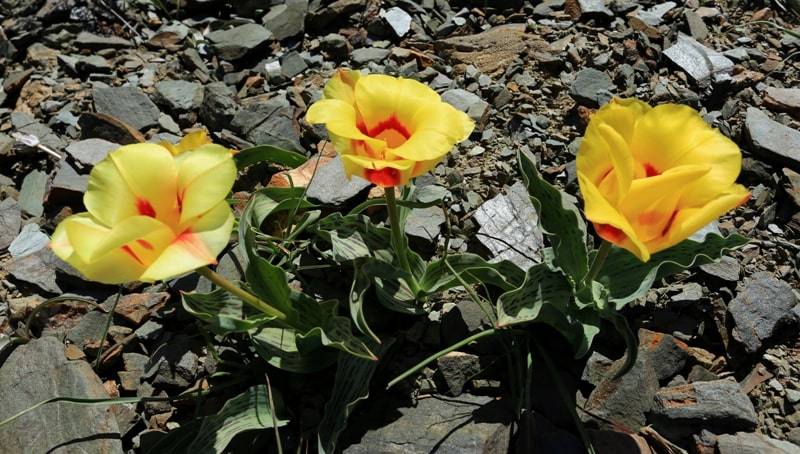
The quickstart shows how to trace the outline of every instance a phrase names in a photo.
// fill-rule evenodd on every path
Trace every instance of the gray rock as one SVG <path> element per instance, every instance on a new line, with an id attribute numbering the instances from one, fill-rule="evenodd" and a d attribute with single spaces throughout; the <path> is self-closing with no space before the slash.
<path id="1" fill-rule="evenodd" d="M 679 33 L 676 42 L 662 53 L 696 81 L 697 85 L 704 88 L 714 84 L 730 81 L 734 63 L 722 54 L 705 46 L 690 36 Z"/>
<path id="2" fill-rule="evenodd" d="M 239 109 L 238 104 L 235 99 L 235 95 L 224 82 L 214 82 L 205 86 L 203 99 L 199 111 L 199 116 L 205 125 L 214 131 L 218 131 L 228 128 L 232 120 Z"/>
<path id="3" fill-rule="evenodd" d="M 406 220 L 405 233 L 409 236 L 422 241 L 430 248 L 435 244 L 440 232 L 441 225 L 445 223 L 446 219 L 441 207 L 437 206 L 432 206 L 425 208 L 417 208 L 413 209 Z"/>
<path id="4" fill-rule="evenodd" d="M 7 249 L 11 243 L 17 236 L 20 231 L 21 225 L 21 215 L 22 211 L 17 201 L 11 198 L 6 198 L 0 202 L 0 251 Z"/>
<path id="5" fill-rule="evenodd" d="M 71 156 L 79 170 L 83 173 L 88 173 L 92 167 L 101 161 L 111 152 L 117 149 L 121 145 L 101 139 L 93 138 L 73 142 L 64 149 L 70 157 Z"/>
<path id="6" fill-rule="evenodd" d="M 649 25 L 656 27 L 661 24 L 663 16 L 678 5 L 674 2 L 668 0 L 667 2 L 659 3 L 648 9 L 640 11 L 635 15 Z"/>
<path id="7" fill-rule="evenodd" d="M 600 105 L 598 95 L 605 97 L 604 93 L 614 88 L 613 80 L 604 72 L 591 68 L 586 68 L 579 71 L 569 89 L 569 94 L 579 103 L 591 107 L 596 107 Z"/>
<path id="8" fill-rule="evenodd" d="M 636 433 L 646 422 L 646 412 L 650 410 L 654 396 L 659 387 L 658 378 L 649 358 L 644 355 L 638 355 L 636 361 L 629 372 L 613 380 L 614 371 L 619 370 L 623 365 L 625 358 L 618 359 L 610 369 L 611 373 L 591 392 L 584 406 L 588 412 L 626 427 Z M 596 424 L 598 420 L 581 413 L 587 423 Z"/>
<path id="9" fill-rule="evenodd" d="M 764 91 L 764 103 L 771 108 L 778 110 L 784 110 L 792 112 L 796 112 L 800 111 L 800 89 L 796 88 L 767 87 Z"/>
<path id="10" fill-rule="evenodd" d="M 638 330 L 639 346 L 639 355 L 648 359 L 658 381 L 663 381 L 671 378 L 682 370 L 686 363 L 688 356 L 688 346 L 684 343 L 673 336 L 669 334 L 657 333 L 643 328 Z"/>
<path id="11" fill-rule="evenodd" d="M 88 185 L 89 175 L 85 174 L 79 174 L 68 162 L 62 162 L 58 169 L 51 185 L 48 197 L 48 202 L 53 203 L 62 203 L 66 204 L 80 200 Z"/>
<path id="12" fill-rule="evenodd" d="M 206 38 L 212 43 L 212 47 L 221 60 L 234 61 L 242 58 L 248 55 L 257 53 L 267 48 L 274 39 L 273 33 L 261 25 L 257 24 L 249 23 L 232 28 L 216 31 L 207 34 Z"/>
<path id="13" fill-rule="evenodd" d="M 447 90 L 441 94 L 441 100 L 451 105 L 462 112 L 467 112 L 475 105 L 484 101 L 476 94 L 461 88 L 456 88 L 454 89 Z"/>
<path id="14" fill-rule="evenodd" d="M 195 110 L 199 108 L 203 101 L 203 85 L 197 83 L 180 80 L 167 80 L 155 84 L 154 100 L 159 104 L 163 106 L 173 113 L 181 113 Z"/>
<path id="15" fill-rule="evenodd" d="M 280 58 L 281 72 L 282 76 L 289 81 L 309 68 L 302 56 L 297 51 L 292 51 L 287 53 Z"/>
<path id="16" fill-rule="evenodd" d="M 376 47 L 367 47 L 355 49 L 351 52 L 350 58 L 355 66 L 363 66 L 369 63 L 382 63 L 387 59 L 390 53 L 390 50 Z"/>
<path id="17" fill-rule="evenodd" d="M 48 180 L 48 175 L 44 172 L 37 170 L 33 170 L 25 176 L 20 190 L 18 203 L 21 209 L 25 212 L 33 216 L 41 216 L 44 211 L 43 203 L 46 192 L 46 188 Z"/>
<path id="18" fill-rule="evenodd" d="M 86 454 L 124 453 L 114 412 L 110 406 L 94 405 L 79 405 L 63 402 L 45 404 L 2 427 L 0 439 L 0 452 L 11 453 L 55 453 L 78 452 Z M 57 396 L 98 399 L 110 397 L 90 365 L 84 361 L 68 361 L 65 355 L 63 343 L 54 337 L 49 336 L 33 340 L 13 351 L 0 369 L 0 414 L 10 416 L 25 410 L 46 399 Z"/>
<path id="19" fill-rule="evenodd" d="M 63 149 L 66 145 L 65 141 L 55 134 L 52 129 L 45 125 L 29 114 L 19 111 L 14 111 L 10 114 L 12 127 L 22 134 L 34 136 L 38 139 L 40 144 L 44 145 L 57 152 Z"/>
<path id="20" fill-rule="evenodd" d="M 663 388 L 656 392 L 650 415 L 650 422 L 658 432 L 673 441 L 679 440 L 694 434 L 699 434 L 703 428 L 716 433 L 730 433 L 738 431 L 752 431 L 757 426 L 758 420 L 754 407 L 747 395 L 743 393 L 740 386 L 733 380 L 717 380 L 715 381 L 703 381 L 679 386 Z"/>
<path id="21" fill-rule="evenodd" d="M 797 302 L 791 287 L 788 283 L 777 279 L 767 272 L 759 272 L 744 280 L 742 289 L 728 305 L 728 313 L 733 321 L 732 337 L 742 344 L 748 353 L 754 353 L 759 350 L 764 342 L 783 324 L 796 321 L 796 316 L 792 311 Z"/>
<path id="22" fill-rule="evenodd" d="M 294 108 L 285 98 L 277 97 L 262 103 L 254 103 L 244 110 L 238 111 L 231 121 L 231 126 L 245 136 L 248 141 L 259 144 L 267 144 L 301 153 L 305 152 L 293 124 Z"/>
<path id="23" fill-rule="evenodd" d="M 307 195 L 310 198 L 324 204 L 339 205 L 343 204 L 371 186 L 370 182 L 354 175 L 349 181 L 345 175 L 343 164 L 341 161 L 341 156 L 338 155 L 325 165 L 318 168 L 311 181 L 308 186 Z"/>
<path id="24" fill-rule="evenodd" d="M 159 110 L 149 97 L 134 87 L 122 86 L 124 87 L 96 88 L 92 89 L 92 96 L 96 112 L 109 115 L 141 131 L 157 125 L 159 116 Z"/>
<path id="25" fill-rule="evenodd" d="M 106 74 L 112 72 L 112 67 L 108 60 L 99 55 L 89 55 L 87 56 L 80 56 L 76 57 L 75 70 L 81 75 L 89 75 L 97 73 L 101 73 Z"/>
<path id="26" fill-rule="evenodd" d="M 347 40 L 341 35 L 337 33 L 331 33 L 324 36 L 320 40 L 320 48 L 331 60 L 342 60 L 347 58 L 349 51 Z"/>
<path id="27" fill-rule="evenodd" d="M 101 339 L 105 341 L 103 337 L 108 319 L 112 315 L 96 311 L 90 311 L 80 317 L 78 323 L 67 331 L 66 339 L 82 350 L 89 350 L 97 353 Z"/>
<path id="28" fill-rule="evenodd" d="M 272 6 L 267 13 L 262 19 L 262 23 L 266 29 L 271 31 L 274 35 L 274 39 L 280 41 L 284 39 L 298 35 L 303 32 L 305 19 L 308 9 L 308 0 L 287 0 L 282 4 Z"/>
<path id="29" fill-rule="evenodd" d="M 407 34 L 411 27 L 412 17 L 406 11 L 399 7 L 396 6 L 380 12 L 380 15 L 389 26 L 397 37 L 401 38 Z"/>
<path id="30" fill-rule="evenodd" d="M 475 213 L 475 219 L 481 226 L 478 232 L 478 239 L 493 255 L 492 262 L 504 260 L 510 260 L 524 270 L 541 261 L 540 250 L 543 246 L 543 237 L 541 232 L 538 228 L 538 215 L 535 210 L 523 182 L 519 181 L 510 187 L 506 195 L 500 195 L 482 204 Z"/>
<path id="31" fill-rule="evenodd" d="M 601 16 L 612 18 L 616 15 L 607 7 L 604 0 L 578 0 L 581 12 L 581 18 Z"/>
<path id="32" fill-rule="evenodd" d="M 444 388 L 454 397 L 461 395 L 464 387 L 468 381 L 476 377 L 482 370 L 480 358 L 476 355 L 456 351 L 445 354 L 437 359 L 437 376 L 443 380 L 445 384 Z"/>
<path id="33" fill-rule="evenodd" d="M 774 439 L 758 433 L 739 432 L 734 434 L 722 434 L 717 437 L 716 454 L 800 454 L 800 447 L 787 441 Z"/>
<path id="34" fill-rule="evenodd" d="M 134 48 L 134 43 L 126 39 L 116 36 L 102 36 L 87 32 L 79 32 L 73 43 L 75 46 L 81 49 L 86 49 L 92 51 L 96 51 L 110 49 Z"/>
<path id="35" fill-rule="evenodd" d="M 709 31 L 702 18 L 698 13 L 690 9 L 685 9 L 684 14 L 689 30 L 690 35 L 695 39 L 699 41 L 703 41 L 707 38 Z"/>
<path id="36" fill-rule="evenodd" d="M 31 223 L 24 226 L 19 234 L 11 243 L 8 248 L 10 255 L 15 258 L 20 258 L 38 251 L 46 246 L 50 239 L 47 234 L 41 231 L 40 227 L 36 223 Z"/>
<path id="37" fill-rule="evenodd" d="M 724 256 L 719 261 L 701 265 L 700 268 L 703 272 L 727 282 L 738 282 L 740 274 L 740 265 L 737 259 L 729 256 Z"/>
<path id="38" fill-rule="evenodd" d="M 507 431 L 512 418 L 512 410 L 505 405 L 503 400 L 496 400 L 491 397 L 464 394 L 455 399 L 441 398 L 420 399 L 414 407 L 407 407 L 397 400 L 386 397 L 368 400 L 364 406 L 364 413 L 374 415 L 368 420 L 356 417 L 349 420 L 348 432 L 342 438 L 343 454 L 373 454 L 378 453 L 427 454 L 433 452 L 441 454 L 457 454 L 479 452 L 508 452 L 508 445 L 498 447 L 498 434 Z M 348 437 L 353 443 L 347 444 Z"/>
<path id="39" fill-rule="evenodd" d="M 773 120 L 757 107 L 749 107 L 746 112 L 746 127 L 753 150 L 768 159 L 783 163 L 795 169 L 800 169 L 800 132 L 792 128 L 783 125 Z"/>
<path id="40" fill-rule="evenodd" d="M 157 349 L 146 365 L 142 378 L 151 379 L 151 383 L 157 388 L 171 388 L 183 390 L 192 385 L 197 377 L 199 362 L 199 357 L 193 350 L 194 346 L 186 341 L 176 341 L 168 343 Z"/>
<path id="41" fill-rule="evenodd" d="M 13 258 L 4 264 L 6 271 L 16 280 L 35 287 L 48 294 L 59 294 L 63 293 L 62 289 L 56 284 L 56 264 L 61 261 L 52 251 L 50 248 L 44 248 L 20 258 Z"/>

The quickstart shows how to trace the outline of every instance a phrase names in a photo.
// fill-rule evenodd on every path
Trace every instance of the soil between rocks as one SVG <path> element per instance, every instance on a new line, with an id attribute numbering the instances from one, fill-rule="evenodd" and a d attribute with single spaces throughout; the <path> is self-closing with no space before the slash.
<path id="1" fill-rule="evenodd" d="M 740 181 L 751 189 L 751 201 L 719 219 L 718 232 L 744 234 L 752 241 L 720 264 L 667 278 L 626 313 L 643 340 L 660 333 L 653 352 L 641 356 L 663 365 L 675 351 L 684 351 L 684 361 L 663 374 L 645 364 L 622 385 L 608 382 L 612 361 L 622 354 L 618 339 L 604 335 L 597 346 L 606 356 L 591 357 L 578 387 L 588 426 L 634 432 L 651 423 L 673 442 L 692 452 L 736 452 L 732 446 L 751 446 L 759 452 L 794 452 L 800 444 L 800 343 L 798 339 L 797 271 L 800 189 L 798 62 L 799 40 L 779 28 L 796 29 L 799 16 L 784 3 L 742 2 L 732 4 L 569 1 L 524 2 L 366 1 L 206 2 L 190 2 L 179 7 L 168 3 L 1 1 L 0 65 L 3 87 L 0 100 L 0 326 L 7 336 L 20 335 L 25 318 L 44 299 L 64 293 L 82 293 L 102 304 L 113 290 L 85 282 L 41 248 L 60 219 L 82 209 L 80 198 L 90 166 L 116 145 L 140 141 L 177 140 L 191 130 L 204 127 L 216 141 L 234 148 L 270 143 L 311 156 L 324 147 L 324 128 L 308 125 L 303 113 L 338 66 L 421 79 L 477 121 L 477 131 L 423 181 L 444 195 L 445 219 L 423 214 L 414 246 L 430 253 L 477 251 L 488 256 L 501 253 L 481 239 L 496 235 L 478 223 L 476 213 L 487 201 L 509 193 L 519 178 L 514 157 L 520 149 L 533 153 L 546 180 L 577 196 L 574 162 L 578 141 L 593 110 L 613 96 L 635 97 L 651 103 L 675 102 L 690 105 L 741 147 L 745 159 Z M 349 452 L 499 452 L 520 447 L 515 425 L 505 417 L 485 418 L 499 425 L 479 429 L 471 419 L 474 437 L 460 440 L 444 431 L 421 436 L 420 415 L 404 414 L 415 407 L 446 420 L 457 410 L 427 407 L 429 397 L 487 396 L 502 402 L 509 385 L 502 372 L 480 363 L 485 352 L 474 346 L 431 365 L 416 382 L 387 392 L 377 387 L 341 439 Z M 129 311 L 110 335 L 130 356 L 108 361 L 98 376 L 112 395 L 172 395 L 187 389 L 220 367 L 193 338 L 197 330 L 179 307 L 176 291 L 197 289 L 198 281 L 183 279 L 158 286 L 125 285 Z M 428 320 L 399 319 L 386 321 L 398 335 L 391 364 L 377 372 L 377 384 L 481 325 L 481 317 L 460 292 L 447 292 Z M 670 402 L 667 390 L 695 384 L 687 399 L 697 399 L 701 382 L 718 383 L 727 378 L 736 382 L 755 414 L 674 416 L 657 410 L 654 402 Z M 78 361 L 93 361 L 100 345 L 95 334 L 105 319 L 99 310 L 79 310 L 69 305 L 39 313 L 34 327 L 36 335 L 56 335 Z M 187 421 L 191 411 L 180 405 L 143 404 L 117 413 L 118 440 L 113 452 L 147 452 L 148 440 Z M 285 386 L 296 421 L 297 447 L 314 449 L 313 428 L 319 421 L 332 373 L 297 379 L 270 370 L 275 386 Z M 573 430 L 567 442 L 544 441 L 547 424 L 570 429 L 555 417 L 537 421 L 539 453 L 575 450 Z M 235 187 L 245 193 L 270 181 L 275 168 L 252 169 Z M 42 149 L 15 142 L 14 132 L 32 136 L 66 159 L 58 165 Z M 170 346 L 163 370 L 144 372 L 158 347 Z M 270 442 L 254 437 L 233 445 L 230 452 L 248 452 L 247 441 L 270 449 Z M 603 452 L 623 452 L 605 435 L 595 435 Z M 707 417 L 719 424 L 687 432 L 685 428 Z M 184 362 L 191 363 L 186 377 L 164 372 Z M 342 205 L 358 203 L 364 194 L 342 192 Z M 0 377 L 8 374 L 12 350 L 4 349 Z M 667 445 L 645 431 L 642 435 L 654 450 Z M 641 394 L 649 382 L 661 395 Z M 12 437 L 0 427 L 0 447 Z M 642 395 L 646 411 L 630 403 Z M 734 405 L 711 399 L 707 406 Z"/>

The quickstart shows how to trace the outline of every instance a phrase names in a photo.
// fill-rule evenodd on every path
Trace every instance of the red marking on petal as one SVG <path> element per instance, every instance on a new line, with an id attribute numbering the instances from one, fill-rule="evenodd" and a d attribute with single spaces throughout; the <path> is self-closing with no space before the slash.
<path id="1" fill-rule="evenodd" d="M 208 250 L 203 242 L 199 240 L 199 237 L 192 232 L 191 229 L 187 229 L 187 230 L 178 235 L 171 243 L 178 246 L 196 257 L 207 261 L 207 264 L 215 264 L 217 263 L 216 259 Z"/>
<path id="2" fill-rule="evenodd" d="M 657 211 L 649 211 L 640 214 L 637 219 L 640 224 L 645 225 L 652 225 L 658 222 L 662 218 Z"/>
<path id="3" fill-rule="evenodd" d="M 395 132 L 396 133 L 403 137 L 403 139 L 408 139 L 411 135 L 411 134 L 404 124 L 393 114 L 388 118 L 380 122 L 368 131 L 367 135 L 371 137 L 376 138 L 383 134 Z"/>
<path id="4" fill-rule="evenodd" d="M 138 239 L 136 240 L 137 244 L 138 244 L 145 249 L 149 250 L 153 250 L 154 248 L 154 246 L 149 242 L 145 240 L 141 239 Z"/>
<path id="5" fill-rule="evenodd" d="M 623 231 L 619 229 L 608 224 L 594 224 L 595 229 L 598 235 L 602 238 L 614 244 L 620 244 L 627 237 Z"/>
<path id="6" fill-rule="evenodd" d="M 661 175 L 661 172 L 652 165 L 648 163 L 645 163 L 644 166 L 646 177 L 651 177 Z"/>
<path id="7" fill-rule="evenodd" d="M 391 167 L 387 167 L 382 169 L 365 169 L 365 178 L 369 181 L 381 187 L 389 187 L 401 185 L 401 174 L 399 170 Z"/>
<path id="8" fill-rule="evenodd" d="M 672 214 L 664 229 L 662 230 L 661 235 L 662 236 L 666 236 L 666 235 L 670 229 L 673 223 L 676 218 L 679 211 L 675 210 Z"/>
<path id="9" fill-rule="evenodd" d="M 129 255 L 136 261 L 143 266 L 145 266 L 143 262 L 129 246 L 126 245 L 121 247 L 122 250 Z"/>
<path id="10" fill-rule="evenodd" d="M 136 206 L 137 210 L 140 215 L 146 216 L 154 218 L 156 217 L 156 212 L 152 205 L 151 205 L 149 201 L 142 199 L 137 198 L 136 202 Z"/>

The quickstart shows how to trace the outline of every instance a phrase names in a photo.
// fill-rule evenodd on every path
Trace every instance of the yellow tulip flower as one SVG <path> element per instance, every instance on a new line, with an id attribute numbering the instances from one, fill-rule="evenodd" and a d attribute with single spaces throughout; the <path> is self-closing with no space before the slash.
<path id="1" fill-rule="evenodd" d="M 410 179 L 427 172 L 440 162 L 455 144 L 469 138 L 475 123 L 464 113 L 445 103 L 435 91 L 415 80 L 374 74 L 362 76 L 358 71 L 341 70 L 324 87 L 322 99 L 314 103 L 308 110 L 306 119 L 313 124 L 324 123 L 334 147 L 341 156 L 347 176 L 357 175 L 381 187 L 407 185 Z"/>
<path id="2" fill-rule="evenodd" d="M 60 223 L 53 234 L 50 245 L 54 253 L 92 280 L 112 284 L 137 280 L 148 282 L 169 278 L 216 262 L 216 257 L 228 243 L 234 220 L 232 211 L 226 200 L 236 177 L 236 168 L 229 150 L 214 144 L 201 145 L 187 153 L 173 156 L 169 149 L 157 144 L 143 143 L 124 146 L 111 153 L 92 169 L 84 199 L 87 212 L 70 216 Z"/>
<path id="3" fill-rule="evenodd" d="M 585 204 L 585 214 L 600 237 L 629 251 L 643 261 L 648 261 L 651 254 L 676 245 L 724 213 L 747 201 L 750 196 L 746 188 L 735 183 L 741 169 L 742 154 L 735 143 L 709 126 L 695 110 L 684 105 L 668 104 L 653 107 L 635 99 L 614 99 L 592 116 L 579 149 L 576 163 L 579 183 Z"/>

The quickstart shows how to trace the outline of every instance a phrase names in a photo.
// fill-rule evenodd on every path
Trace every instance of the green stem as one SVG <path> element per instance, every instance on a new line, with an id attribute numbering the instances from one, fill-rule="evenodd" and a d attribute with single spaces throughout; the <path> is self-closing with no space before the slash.
<path id="1" fill-rule="evenodd" d="M 589 271 L 585 277 L 580 281 L 584 284 L 588 283 L 592 281 L 596 278 L 604 263 L 612 247 L 612 243 L 605 240 L 604 239 L 599 248 Z"/>
<path id="2" fill-rule="evenodd" d="M 391 237 L 393 249 L 398 259 L 400 267 L 402 270 L 408 273 L 409 279 L 408 283 L 414 295 L 418 293 L 419 288 L 415 277 L 410 268 L 408 257 L 406 250 L 406 243 L 403 241 L 404 229 L 401 224 L 395 192 L 395 187 L 385 187 L 384 190 L 391 232 Z"/>
<path id="3" fill-rule="evenodd" d="M 425 359 L 392 380 L 387 384 L 386 389 L 390 388 L 407 377 L 421 369 L 429 363 L 448 353 L 453 351 L 478 339 L 491 335 L 495 333 L 495 329 L 488 329 L 490 330 L 481 331 L 445 349 L 439 351 Z"/>
<path id="4" fill-rule="evenodd" d="M 254 308 L 281 321 L 286 321 L 287 317 L 284 313 L 268 304 L 257 297 L 229 281 L 207 267 L 202 267 L 195 270 L 201 275 L 221 288 L 240 299 Z"/>

